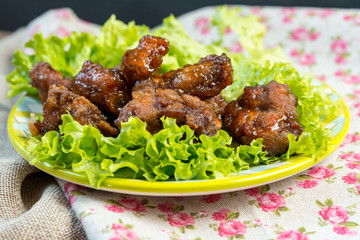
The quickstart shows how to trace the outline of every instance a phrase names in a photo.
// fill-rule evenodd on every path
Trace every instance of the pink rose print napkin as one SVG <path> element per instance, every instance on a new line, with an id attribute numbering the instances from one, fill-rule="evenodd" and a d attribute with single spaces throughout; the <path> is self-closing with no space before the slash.
<path id="1" fill-rule="evenodd" d="M 267 27 L 267 32 L 264 43 L 269 47 L 281 45 L 289 59 L 301 73 L 312 72 L 317 79 L 325 82 L 339 93 L 345 99 L 351 114 L 350 130 L 344 142 L 333 154 L 314 167 L 287 179 L 266 185 L 242 191 L 194 197 L 151 197 L 130 195 L 99 191 L 82 187 L 62 180 L 58 180 L 89 239 L 133 240 L 138 239 L 243 239 L 276 239 L 280 240 L 291 239 L 295 240 L 318 239 L 360 239 L 360 74 L 360 10 L 350 9 L 259 7 L 242 6 L 242 12 L 256 14 Z M 36 31 L 41 31 L 46 35 L 54 33 L 59 36 L 66 36 L 71 31 L 88 31 L 96 34 L 98 27 L 77 18 L 70 9 L 56 9 L 48 12 L 31 22 L 27 30 L 27 38 L 31 37 Z M 213 36 L 210 18 L 215 12 L 215 7 L 207 7 L 179 17 L 189 34 L 200 41 L 206 41 Z M 231 51 L 239 52 L 243 50 L 240 44 L 230 40 L 227 45 Z"/>

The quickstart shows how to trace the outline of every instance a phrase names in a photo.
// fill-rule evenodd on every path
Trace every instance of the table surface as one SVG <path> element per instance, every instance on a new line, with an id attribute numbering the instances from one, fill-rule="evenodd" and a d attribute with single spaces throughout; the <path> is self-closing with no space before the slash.
<path id="1" fill-rule="evenodd" d="M 360 59 L 360 10 L 355 10 L 294 8 L 252 7 L 243 6 L 244 11 L 259 16 L 268 29 L 264 41 L 267 46 L 282 45 L 286 54 L 297 69 L 302 73 L 313 72 L 314 76 L 337 90 L 344 98 L 349 108 L 351 116 L 350 129 L 345 141 L 337 151 L 318 165 L 297 175 L 278 182 L 243 191 L 194 197 L 146 197 L 97 191 L 59 180 L 58 183 L 65 194 L 77 219 L 81 222 L 88 239 L 234 239 L 238 238 L 259 239 L 358 239 L 360 232 L 360 118 L 360 70 L 358 66 Z M 68 17 L 74 13 L 53 11 L 38 18 L 36 23 L 43 23 L 39 29 L 45 33 L 56 33 L 57 27 L 70 26 Z M 182 21 L 187 23 L 186 28 L 205 38 L 211 23 L 208 20 L 211 10 L 201 10 L 188 16 Z M 28 37 L 35 24 L 31 24 L 26 30 L 24 38 Z M 53 222 L 43 226 L 40 231 L 45 231 Z M 54 16 L 67 16 L 65 20 Z M 3 228 L 0 221 L 0 237 Z M 45 218 L 52 218 L 49 214 Z"/>

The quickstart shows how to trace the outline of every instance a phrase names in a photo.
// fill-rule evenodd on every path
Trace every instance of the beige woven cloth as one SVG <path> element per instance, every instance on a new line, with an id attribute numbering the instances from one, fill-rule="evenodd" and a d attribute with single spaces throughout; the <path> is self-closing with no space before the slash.
<path id="1" fill-rule="evenodd" d="M 12 55 L 20 46 L 24 31 L 22 29 L 0 40 L 0 145 L 0 239 L 86 239 L 85 233 L 80 223 L 74 214 L 63 192 L 53 177 L 39 171 L 34 167 L 30 166 L 13 148 L 8 138 L 7 131 L 7 121 L 11 108 L 17 99 L 6 99 L 8 87 L 5 80 L 5 76 L 11 70 L 11 61 Z"/>

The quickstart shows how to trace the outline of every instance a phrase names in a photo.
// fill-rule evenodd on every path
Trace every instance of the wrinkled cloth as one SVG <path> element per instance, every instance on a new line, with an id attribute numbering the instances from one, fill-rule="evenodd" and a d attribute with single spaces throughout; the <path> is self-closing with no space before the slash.
<path id="1" fill-rule="evenodd" d="M 85 233 L 79 221 L 72 210 L 62 190 L 54 178 L 32 166 L 15 151 L 9 140 L 7 132 L 7 120 L 11 109 L 17 99 L 6 99 L 8 87 L 4 79 L 11 69 L 11 61 L 12 55 L 21 45 L 24 35 L 24 29 L 21 29 L 11 35 L 0 40 L 0 149 L 0 239 L 86 239 Z"/>
<path id="2" fill-rule="evenodd" d="M 80 186 L 59 179 L 55 182 L 52 178 L 30 166 L 13 150 L 6 136 L 6 123 L 1 126 L 1 165 L 0 238 L 14 236 L 26 236 L 48 234 L 49 238 L 66 239 L 70 236 L 77 239 L 83 238 L 85 233 L 88 239 L 231 239 L 239 238 L 254 239 L 302 239 L 358 239 L 360 235 L 360 72 L 359 64 L 360 60 L 360 10 L 352 9 L 289 8 L 273 7 L 256 7 L 242 6 L 242 14 L 251 13 L 257 15 L 268 28 L 264 41 L 267 47 L 281 45 L 289 59 L 301 73 L 313 72 L 315 77 L 335 89 L 345 100 L 349 108 L 351 119 L 349 132 L 344 142 L 336 151 L 316 166 L 281 181 L 242 191 L 193 197 L 163 197 L 139 196 L 99 191 Z M 49 12 L 32 22 L 26 30 L 25 40 L 37 31 L 42 31 L 45 35 L 54 33 L 60 36 L 66 35 L 75 26 L 76 30 L 89 27 L 95 34 L 98 27 L 81 21 L 68 9 L 58 9 Z M 214 14 L 214 7 L 209 7 L 179 17 L 189 34 L 196 39 L 210 39 L 217 32 L 213 30 L 209 17 Z M 4 123 L 14 101 L 4 100 L 5 104 L 1 105 L 1 118 Z M 230 51 L 239 52 L 243 50 L 239 43 L 231 40 L 230 33 L 229 40 L 225 41 Z M 2 76 L 1 87 L 2 99 L 6 93 L 4 79 Z M 78 222 L 82 222 L 83 230 Z"/>

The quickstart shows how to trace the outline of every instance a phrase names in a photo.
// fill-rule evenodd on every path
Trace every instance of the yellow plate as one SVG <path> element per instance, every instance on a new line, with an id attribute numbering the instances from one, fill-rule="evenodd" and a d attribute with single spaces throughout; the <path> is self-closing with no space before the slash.
<path id="1" fill-rule="evenodd" d="M 311 167 L 323 160 L 339 147 L 346 135 L 349 125 L 349 111 L 343 99 L 333 90 L 329 87 L 325 85 L 327 91 L 339 109 L 334 119 L 325 119 L 327 126 L 331 131 L 330 135 L 332 138 L 329 149 L 316 159 L 302 156 L 293 156 L 287 161 L 279 161 L 273 164 L 267 165 L 256 166 L 225 178 L 216 180 L 199 180 L 179 181 L 151 182 L 144 180 L 138 180 L 110 177 L 105 180 L 99 188 L 108 191 L 141 195 L 164 196 L 184 196 L 210 194 L 246 189 L 280 180 L 293 175 Z M 9 137 L 14 147 L 25 159 L 29 160 L 29 157 L 24 147 L 26 140 L 30 134 L 27 124 L 30 118 L 30 113 L 42 114 L 42 106 L 38 99 L 26 96 L 18 101 L 11 111 L 8 121 L 8 131 Z M 39 162 L 35 164 L 35 166 L 51 175 L 71 182 L 90 187 L 86 174 L 76 173 L 71 170 L 55 169 L 50 167 L 43 163 Z"/>

